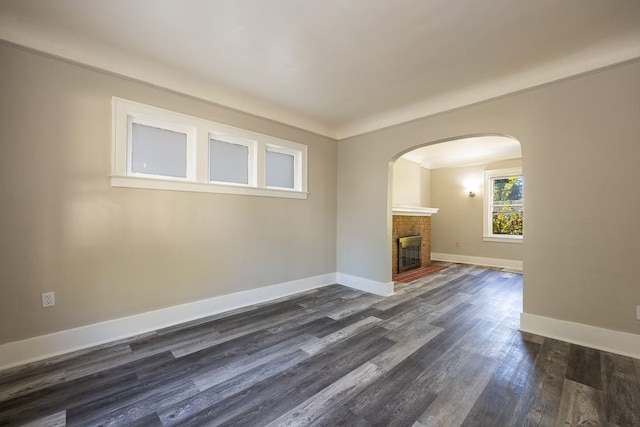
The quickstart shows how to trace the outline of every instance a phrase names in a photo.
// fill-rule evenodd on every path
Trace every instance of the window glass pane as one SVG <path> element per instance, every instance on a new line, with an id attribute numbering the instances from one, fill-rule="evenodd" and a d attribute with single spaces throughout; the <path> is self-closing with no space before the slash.
<path id="1" fill-rule="evenodd" d="M 500 235 L 523 235 L 523 218 L 522 209 L 515 209 L 517 210 L 507 211 L 493 212 L 492 222 L 493 234 Z"/>
<path id="2" fill-rule="evenodd" d="M 187 174 L 187 163 L 186 159 L 187 151 L 187 134 L 149 126 L 133 123 L 132 128 L 132 148 L 131 169 L 133 173 L 139 173 L 144 174 L 186 178 Z"/>
<path id="3" fill-rule="evenodd" d="M 492 218 L 492 233 L 498 235 L 522 235 L 523 213 L 523 178 L 521 175 L 511 177 L 497 178 L 493 180 L 493 191 Z"/>
<path id="4" fill-rule="evenodd" d="M 514 176 L 512 177 L 497 178 L 493 180 L 493 200 L 495 205 L 501 205 L 515 203 L 522 203 L 523 197 L 523 180 L 522 176 Z"/>
<path id="5" fill-rule="evenodd" d="M 292 155 L 269 151 L 266 151 L 266 185 L 270 187 L 294 188 L 294 156 Z"/>
<path id="6" fill-rule="evenodd" d="M 209 177 L 210 181 L 216 181 L 245 184 L 249 184 L 248 171 L 249 147 L 244 145 L 231 143 L 210 139 L 209 144 Z"/>

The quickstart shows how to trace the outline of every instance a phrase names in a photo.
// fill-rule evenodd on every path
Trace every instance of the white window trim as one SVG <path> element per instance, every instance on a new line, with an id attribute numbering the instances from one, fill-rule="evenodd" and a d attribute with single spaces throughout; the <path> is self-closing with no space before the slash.
<path id="1" fill-rule="evenodd" d="M 257 160 L 256 151 L 257 141 L 218 132 L 210 132 L 207 143 L 207 154 L 209 154 L 210 147 L 209 142 L 213 139 L 217 141 L 246 146 L 248 149 L 248 184 L 223 181 L 210 180 L 210 165 L 207 158 L 207 179 L 209 183 L 219 185 L 226 185 L 244 187 L 257 187 L 256 170 L 257 172 Z"/>
<path id="2" fill-rule="evenodd" d="M 127 176 L 152 178 L 157 179 L 170 179 L 180 181 L 191 181 L 195 180 L 195 157 L 196 129 L 192 126 L 185 126 L 173 123 L 153 120 L 132 114 L 127 116 L 127 139 L 126 143 L 127 157 L 127 163 L 126 170 Z M 186 172 L 186 177 L 169 177 L 162 175 L 158 175 L 133 172 L 132 156 L 133 146 L 131 139 L 133 124 L 137 124 L 171 131 L 179 133 L 186 134 L 187 139 Z"/>
<path id="3" fill-rule="evenodd" d="M 300 191 L 303 184 L 302 164 L 303 160 L 303 152 L 296 150 L 290 148 L 271 144 L 267 144 L 265 148 L 268 152 L 278 153 L 292 156 L 294 159 L 294 187 L 292 188 L 269 186 L 265 185 L 266 188 L 273 189 L 277 189 L 287 191 Z M 266 167 L 265 169 L 265 183 L 266 181 Z"/>
<path id="4" fill-rule="evenodd" d="M 118 187 L 198 192 L 303 199 L 307 199 L 308 180 L 307 176 L 308 160 L 308 149 L 305 145 L 282 139 L 143 104 L 116 97 L 112 97 L 112 155 L 111 186 Z M 137 123 L 187 134 L 187 178 L 160 176 L 132 173 L 130 164 L 131 130 L 132 123 Z M 209 181 L 209 138 L 231 143 L 246 145 L 249 149 L 249 184 Z M 267 187 L 265 183 L 266 169 L 266 150 L 277 150 L 294 156 L 295 160 L 294 188 Z"/>
<path id="5" fill-rule="evenodd" d="M 497 235 L 492 233 L 492 215 L 490 211 L 491 205 L 490 201 L 493 196 L 492 180 L 496 178 L 507 177 L 517 175 L 522 175 L 522 167 L 517 167 L 513 168 L 509 168 L 484 171 L 484 185 L 485 183 L 483 206 L 483 240 L 489 242 L 512 243 L 523 243 L 523 236 L 511 235 Z"/>

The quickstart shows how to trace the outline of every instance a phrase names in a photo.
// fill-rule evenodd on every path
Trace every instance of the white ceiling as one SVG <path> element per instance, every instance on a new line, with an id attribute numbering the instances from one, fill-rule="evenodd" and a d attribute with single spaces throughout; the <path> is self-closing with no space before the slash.
<path id="1" fill-rule="evenodd" d="M 480 137 L 473 137 L 449 141 L 419 148 L 404 154 L 402 158 L 418 163 L 423 167 L 431 169 L 465 166 L 502 160 L 521 158 L 521 146 L 519 142 L 509 137 L 497 136 L 484 136 Z"/>
<path id="2" fill-rule="evenodd" d="M 8 41 L 122 75 L 141 80 L 264 117 L 340 139 L 592 70 L 640 57 L 640 0 L 104 0 L 0 0 L 0 38 Z"/>

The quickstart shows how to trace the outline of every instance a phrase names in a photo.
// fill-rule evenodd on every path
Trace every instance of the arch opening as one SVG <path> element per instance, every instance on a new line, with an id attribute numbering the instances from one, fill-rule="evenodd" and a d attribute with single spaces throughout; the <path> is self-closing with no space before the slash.
<path id="1" fill-rule="evenodd" d="M 388 228 L 391 277 L 394 282 L 398 275 L 399 250 L 398 239 L 406 235 L 419 234 L 423 237 L 422 250 L 429 253 L 422 256 L 422 267 L 428 267 L 433 261 L 458 262 L 490 265 L 522 272 L 523 260 L 522 241 L 524 197 L 517 199 L 523 203 L 509 208 L 519 210 L 511 216 L 504 214 L 510 227 L 505 228 L 508 232 L 517 233 L 516 223 L 519 218 L 520 235 L 491 237 L 494 230 L 493 197 L 485 196 L 494 186 L 491 176 L 502 176 L 503 173 L 521 177 L 517 184 L 523 197 L 522 150 L 520 142 L 511 136 L 500 134 L 484 134 L 454 137 L 425 143 L 399 152 L 390 162 L 389 173 L 389 215 Z M 410 216 L 423 216 L 419 220 Z"/>

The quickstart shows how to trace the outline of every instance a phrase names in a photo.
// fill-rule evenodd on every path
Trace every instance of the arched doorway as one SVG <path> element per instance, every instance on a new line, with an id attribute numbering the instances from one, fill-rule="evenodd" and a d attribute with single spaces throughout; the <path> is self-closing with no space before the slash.
<path id="1" fill-rule="evenodd" d="M 521 271 L 523 263 L 522 246 L 523 203 L 522 154 L 520 142 L 510 136 L 494 134 L 490 135 L 470 135 L 432 142 L 403 151 L 394 158 L 389 178 L 391 225 L 391 259 L 390 266 L 393 279 L 399 272 L 402 262 L 400 238 L 405 234 L 415 235 L 418 229 L 422 239 L 422 251 L 429 251 L 428 255 L 421 254 L 421 267 L 426 267 L 432 260 L 485 265 Z M 493 201 L 494 197 L 487 197 L 486 192 L 496 192 L 505 200 Z M 495 229 L 499 219 L 505 227 Z M 505 182 L 510 182 L 508 191 L 504 189 Z M 515 201 L 510 199 L 511 195 L 519 197 Z M 519 219 L 519 236 L 517 229 Z"/>

